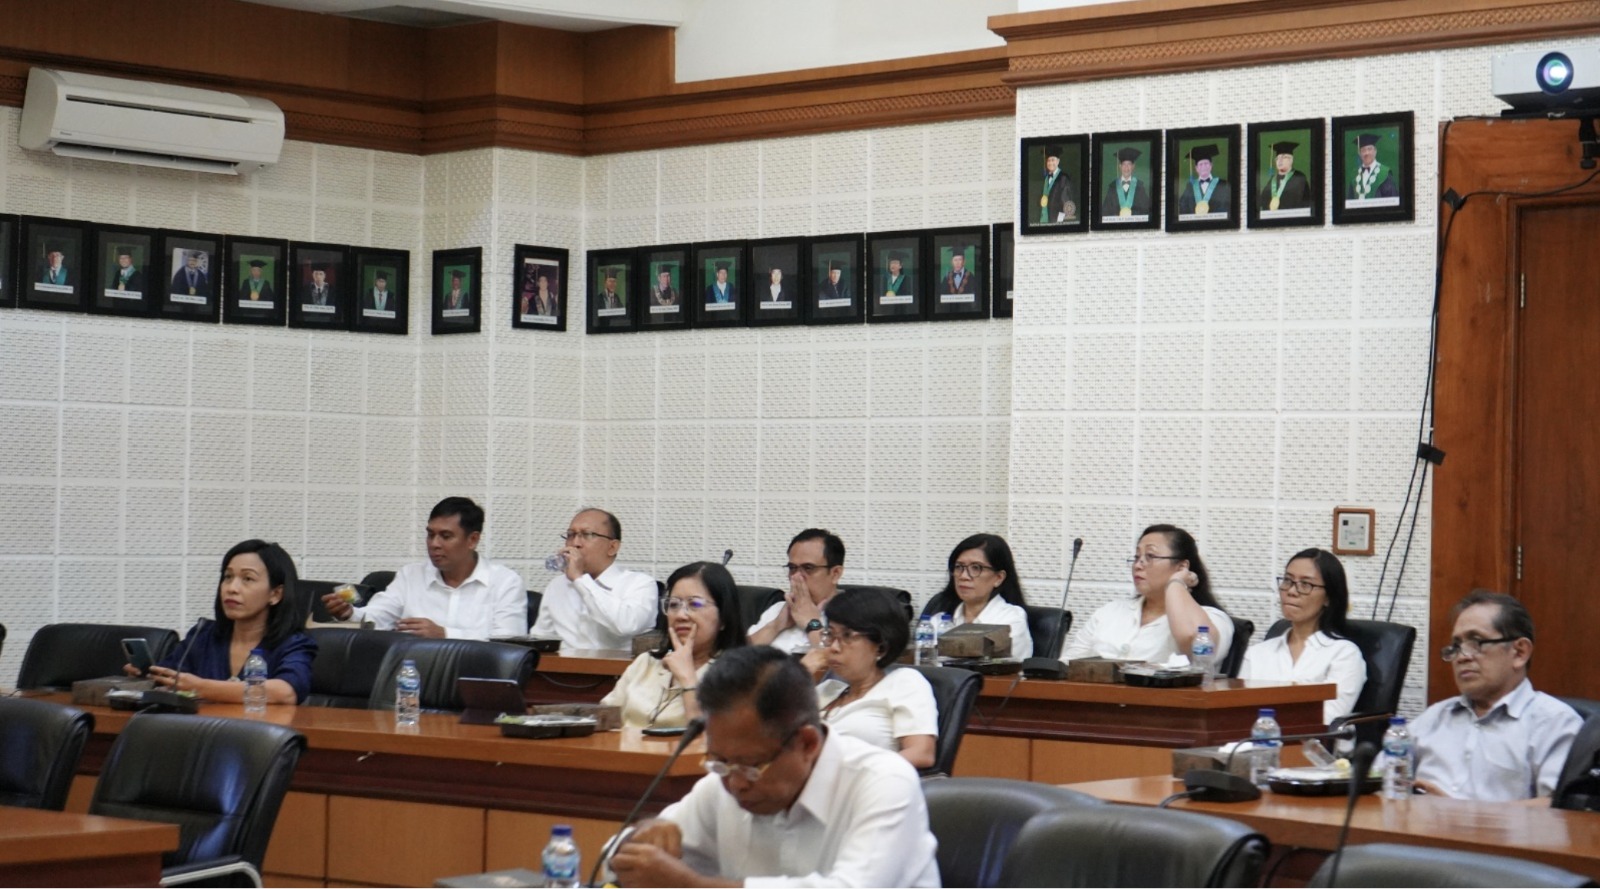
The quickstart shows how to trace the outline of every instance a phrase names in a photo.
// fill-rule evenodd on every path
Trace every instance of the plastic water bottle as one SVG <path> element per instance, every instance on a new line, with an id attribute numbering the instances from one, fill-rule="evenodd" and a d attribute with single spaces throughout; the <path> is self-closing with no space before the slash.
<path id="1" fill-rule="evenodd" d="M 1204 671 L 1204 684 L 1209 687 L 1215 679 L 1216 647 L 1208 626 L 1200 625 L 1191 645 L 1190 656 L 1192 663 Z"/>
<path id="2" fill-rule="evenodd" d="M 936 644 L 953 626 L 953 616 L 948 612 L 942 612 L 934 617 L 935 635 L 935 640 Z"/>
<path id="3" fill-rule="evenodd" d="M 937 630 L 932 619 L 921 619 L 917 625 L 915 641 L 915 664 L 936 666 L 938 662 L 937 655 Z"/>
<path id="4" fill-rule="evenodd" d="M 1252 726 L 1251 779 L 1258 787 L 1267 787 L 1267 773 L 1278 768 L 1280 764 L 1281 741 L 1282 731 L 1276 719 L 1274 708 L 1261 708 L 1258 713 L 1258 718 Z"/>
<path id="5" fill-rule="evenodd" d="M 547 887 L 579 887 L 580 851 L 572 836 L 572 829 L 570 825 L 558 824 L 552 827 L 550 842 L 544 847 L 542 854 L 543 885 Z"/>
<path id="6" fill-rule="evenodd" d="M 545 557 L 544 564 L 545 569 L 553 573 L 560 573 L 565 571 L 567 564 L 567 558 L 561 552 Z"/>
<path id="7" fill-rule="evenodd" d="M 420 711 L 420 695 L 421 681 L 420 674 L 413 660 L 408 659 L 403 661 L 401 668 L 396 676 L 395 711 L 396 726 L 401 727 L 418 725 Z"/>
<path id="8" fill-rule="evenodd" d="M 1412 795 L 1414 783 L 1414 748 L 1413 739 L 1404 717 L 1395 716 L 1390 718 L 1390 724 L 1383 737 L 1382 790 L 1385 799 L 1396 800 L 1407 800 Z"/>
<path id="9" fill-rule="evenodd" d="M 244 663 L 243 676 L 245 686 L 243 696 L 243 709 L 246 714 L 255 715 L 265 715 L 268 697 L 265 686 L 268 676 L 267 662 L 264 653 L 261 649 L 254 649 Z"/>

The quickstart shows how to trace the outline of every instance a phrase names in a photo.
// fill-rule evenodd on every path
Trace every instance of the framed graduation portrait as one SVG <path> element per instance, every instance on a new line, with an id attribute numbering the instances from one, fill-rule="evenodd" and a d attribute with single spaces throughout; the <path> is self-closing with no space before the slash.
<path id="1" fill-rule="evenodd" d="M 738 326 L 744 323 L 743 309 L 746 280 L 745 245 L 741 241 L 698 245 L 694 249 L 694 264 L 696 275 L 696 299 L 692 301 L 696 309 L 695 325 L 699 327 L 719 327 Z"/>
<path id="2" fill-rule="evenodd" d="M 0 308 L 14 308 L 16 303 L 17 283 L 17 272 L 18 236 L 19 218 L 13 214 L 0 214 Z"/>
<path id="3" fill-rule="evenodd" d="M 481 323 L 482 278 L 481 273 L 482 247 L 433 251 L 432 288 L 432 334 L 439 335 L 480 332 Z"/>
<path id="4" fill-rule="evenodd" d="M 932 290 L 928 313 L 929 320 L 949 320 L 989 317 L 989 281 L 988 276 L 989 230 L 987 226 L 935 230 L 928 235 Z"/>
<path id="5" fill-rule="evenodd" d="M 931 277 L 924 269 L 926 232 L 902 231 L 867 235 L 867 317 L 869 323 L 884 323 L 922 320 L 925 316 Z"/>
<path id="6" fill-rule="evenodd" d="M 561 331 L 566 329 L 566 299 L 568 251 L 563 249 L 532 246 L 517 244 L 514 249 L 513 274 L 514 289 L 512 301 L 512 328 Z"/>
<path id="7" fill-rule="evenodd" d="M 223 295 L 223 316 L 225 323 L 285 326 L 287 314 L 287 301 L 284 295 L 287 276 L 287 242 L 230 237 L 226 239 L 224 271 L 220 285 Z"/>
<path id="8" fill-rule="evenodd" d="M 1161 134 L 1159 130 L 1095 134 L 1092 141 L 1093 175 L 1091 226 L 1097 230 L 1137 230 L 1161 228 L 1162 169 Z"/>
<path id="9" fill-rule="evenodd" d="M 1085 189 L 1088 183 L 1090 139 L 1087 135 L 1032 137 L 1021 141 L 1021 204 L 1018 214 L 1023 235 L 1055 233 L 1079 233 L 1088 231 L 1090 202 L 1085 202 Z"/>
<path id="10" fill-rule="evenodd" d="M 359 249 L 352 250 L 350 267 L 355 290 L 351 305 L 351 329 L 356 332 L 404 335 L 408 333 L 410 252 L 401 250 Z"/>
<path id="11" fill-rule="evenodd" d="M 586 332 L 592 334 L 626 332 L 636 329 L 630 289 L 636 277 L 634 251 L 625 249 L 591 250 L 587 255 L 587 271 L 588 291 Z"/>
<path id="12" fill-rule="evenodd" d="M 98 226 L 95 231 L 94 279 L 89 299 L 89 309 L 95 313 L 134 316 L 149 316 L 157 305 L 157 289 L 153 285 L 156 276 L 152 273 L 158 237 L 157 231 L 114 226 Z"/>
<path id="13" fill-rule="evenodd" d="M 1013 316 L 1012 296 L 1014 268 L 1014 231 L 1011 223 L 998 223 L 993 226 L 991 242 L 992 246 L 991 296 L 992 318 L 1009 318 Z"/>
<path id="14" fill-rule="evenodd" d="M 168 319 L 215 323 L 219 320 L 223 240 L 222 236 L 179 231 L 163 231 L 160 235 L 155 274 L 159 276 L 159 316 Z"/>
<path id="15" fill-rule="evenodd" d="M 638 325 L 643 330 L 687 329 L 691 319 L 689 299 L 700 297 L 697 290 L 691 298 L 689 291 L 695 287 L 692 269 L 692 251 L 688 245 L 642 247 L 638 252 L 637 266 L 639 273 L 632 296 L 638 305 Z"/>
<path id="16" fill-rule="evenodd" d="M 807 241 L 806 263 L 810 274 L 809 283 L 811 291 L 807 304 L 806 322 L 813 324 L 860 323 L 864 316 L 864 301 L 861 297 L 863 250 L 862 235 L 818 236 Z"/>
<path id="17" fill-rule="evenodd" d="M 1248 225 L 1252 228 L 1303 226 L 1322 226 L 1325 217 L 1323 206 L 1324 159 L 1323 148 L 1324 124 L 1321 119 L 1296 120 L 1250 124 L 1248 128 L 1248 165 L 1251 185 L 1248 210 Z"/>
<path id="18" fill-rule="evenodd" d="M 1413 185 L 1413 111 L 1332 118 L 1332 134 L 1334 183 L 1332 220 L 1335 225 L 1414 220 Z"/>
<path id="19" fill-rule="evenodd" d="M 89 242 L 88 227 L 84 224 L 67 220 L 25 216 L 20 222 L 22 251 L 17 264 L 21 285 L 18 289 L 20 307 L 61 311 L 83 311 L 87 303 L 87 294 L 93 286 L 86 276 L 92 276 L 92 263 L 84 261 Z"/>
<path id="20" fill-rule="evenodd" d="M 349 248 L 341 245 L 301 243 L 290 244 L 290 282 L 288 287 L 289 323 L 290 327 L 348 329 L 350 325 L 350 303 Z"/>
<path id="21" fill-rule="evenodd" d="M 810 291 L 807 285 L 806 266 L 803 258 L 805 247 L 803 239 L 780 238 L 751 241 L 748 245 L 748 292 L 746 296 L 746 321 L 753 326 L 795 325 L 802 322 L 804 308 Z"/>
<path id="22" fill-rule="evenodd" d="M 1240 127 L 1236 125 L 1168 131 L 1166 140 L 1167 194 L 1165 202 L 1166 231 L 1174 232 L 1238 229 L 1240 222 L 1240 204 L 1237 193 L 1240 150 Z"/>

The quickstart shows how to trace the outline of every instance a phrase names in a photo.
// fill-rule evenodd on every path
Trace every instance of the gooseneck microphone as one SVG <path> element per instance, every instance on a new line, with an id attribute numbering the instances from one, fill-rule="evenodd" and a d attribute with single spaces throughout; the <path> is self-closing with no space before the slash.
<path id="1" fill-rule="evenodd" d="M 1243 744 L 1254 739 L 1244 738 L 1235 742 L 1224 763 L 1223 769 L 1191 769 L 1184 776 L 1185 789 L 1190 798 L 1201 801 L 1222 802 L 1240 802 L 1259 799 L 1261 795 L 1260 788 L 1248 778 L 1238 776 L 1230 772 L 1233 758 Z M 1355 725 L 1346 725 L 1331 731 L 1283 735 L 1273 740 L 1278 742 L 1316 739 L 1337 739 L 1354 737 L 1356 730 Z"/>
<path id="2" fill-rule="evenodd" d="M 724 567 L 730 562 L 734 552 L 730 547 L 724 551 L 721 562 Z"/>
<path id="3" fill-rule="evenodd" d="M 676 747 L 636 803 L 612 839 L 602 850 L 596 861 L 586 885 L 596 885 L 596 880 L 601 870 L 609 861 L 616 850 L 625 840 L 630 829 L 644 805 L 666 774 L 688 746 L 704 732 L 706 725 L 704 717 L 698 717 L 689 721 Z"/>
<path id="4" fill-rule="evenodd" d="M 191 714 L 197 713 L 199 708 L 199 700 L 197 696 L 185 696 L 175 690 L 159 689 L 150 689 L 141 695 L 141 709 L 148 709 L 158 712 L 186 713 Z M 188 639 L 174 672 L 180 677 L 187 659 L 198 639 L 199 633 L 213 622 L 211 618 L 201 617 L 193 625 L 187 635 Z"/>
<path id="5" fill-rule="evenodd" d="M 1022 666 L 1024 675 L 1031 678 L 1063 679 L 1066 673 L 1066 665 L 1060 661 L 1059 657 L 1065 634 L 1065 624 L 1062 620 L 1057 625 L 1051 638 L 1045 641 L 1046 647 L 1044 651 L 1036 651 L 1035 656 L 1025 660 Z M 1063 594 L 1059 608 L 1064 615 L 1077 560 L 1083 546 L 1083 538 L 1074 538 L 1068 574 L 1064 584 Z"/>
<path id="6" fill-rule="evenodd" d="M 1347 843 L 1349 829 L 1356 803 L 1360 793 L 1360 785 L 1370 771 L 1371 766 L 1378 753 L 1377 746 L 1368 741 L 1359 744 L 1350 756 L 1351 777 L 1346 810 L 1335 850 L 1330 867 L 1328 886 L 1337 886 L 1337 875 L 1342 855 Z"/>

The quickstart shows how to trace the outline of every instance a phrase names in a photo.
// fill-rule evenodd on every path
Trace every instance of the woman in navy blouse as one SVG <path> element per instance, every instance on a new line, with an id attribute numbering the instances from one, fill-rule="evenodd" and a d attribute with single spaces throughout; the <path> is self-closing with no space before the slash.
<path id="1" fill-rule="evenodd" d="M 297 575 L 292 559 L 278 544 L 254 539 L 237 544 L 224 556 L 215 605 L 215 620 L 198 626 L 164 659 L 150 670 L 150 677 L 159 685 L 178 691 L 196 691 L 205 701 L 241 703 L 244 689 L 240 674 L 252 649 L 263 649 L 267 663 L 269 704 L 297 704 L 308 696 L 317 644 L 302 628 L 307 617 L 309 601 L 296 591 Z"/>

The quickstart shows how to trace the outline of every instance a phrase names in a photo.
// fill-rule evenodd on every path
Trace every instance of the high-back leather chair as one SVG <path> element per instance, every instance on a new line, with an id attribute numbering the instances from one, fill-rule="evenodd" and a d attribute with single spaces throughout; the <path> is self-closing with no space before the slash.
<path id="1" fill-rule="evenodd" d="M 1233 634 L 1229 650 L 1223 660 L 1217 664 L 1217 674 L 1236 679 L 1243 663 L 1244 657 L 1254 631 L 1253 621 L 1229 615 L 1233 626 Z"/>
<path id="2" fill-rule="evenodd" d="M 1260 868 L 1270 848 L 1266 838 L 1238 822 L 1199 813 L 1136 806 L 1108 805 L 1096 807 L 1071 807 L 1042 813 L 1029 820 L 1015 841 L 1001 879 L 1005 886 L 1025 887 L 1137 886 L 1144 887 L 1240 887 L 1257 885 Z"/>
<path id="3" fill-rule="evenodd" d="M 744 622 L 747 628 L 759 620 L 766 610 L 784 598 L 784 591 L 778 588 L 765 586 L 740 584 L 736 586 Z"/>
<path id="4" fill-rule="evenodd" d="M 1385 717 L 1397 711 L 1417 633 L 1416 627 L 1397 623 L 1350 618 L 1347 622 L 1348 637 L 1362 652 L 1368 675 L 1351 713 L 1334 721 L 1333 728 L 1350 721 L 1356 724 L 1358 741 L 1380 742 L 1387 725 Z M 1269 628 L 1265 638 L 1274 638 L 1288 631 L 1290 622 L 1281 618 Z"/>
<path id="5" fill-rule="evenodd" d="M 1589 699 L 1573 697 L 1561 697 L 1560 700 L 1570 706 L 1582 719 L 1586 721 L 1600 714 L 1600 701 Z"/>
<path id="6" fill-rule="evenodd" d="M 913 669 L 922 673 L 932 688 L 938 713 L 935 763 L 922 771 L 923 776 L 951 774 L 967 726 L 968 718 L 982 686 L 982 676 L 975 672 L 957 668 L 926 665 L 899 665 L 896 669 Z"/>
<path id="7" fill-rule="evenodd" d="M 1338 864 L 1337 883 L 1328 883 L 1334 863 L 1332 857 L 1324 862 L 1308 885 L 1314 887 L 1397 887 L 1583 887 L 1595 885 L 1589 878 L 1541 863 L 1515 858 L 1450 849 L 1394 844 L 1371 844 L 1346 847 Z"/>
<path id="8" fill-rule="evenodd" d="M 348 582 L 344 581 L 328 581 L 301 579 L 297 581 L 298 595 L 309 604 L 311 621 L 320 624 L 336 622 L 322 602 L 322 597 Z M 362 602 L 369 600 L 375 591 L 361 583 L 350 583 L 357 590 Z"/>
<path id="9" fill-rule="evenodd" d="M 1052 785 L 997 778 L 927 778 L 923 783 L 930 829 L 938 841 L 937 859 L 942 883 L 947 886 L 970 887 L 999 887 L 1003 867 L 1016 837 L 1028 820 L 1042 812 L 1070 806 L 1102 806 L 1102 801 L 1090 795 Z"/>
<path id="10" fill-rule="evenodd" d="M 1585 721 L 1573 741 L 1552 797 L 1551 807 L 1574 810 L 1600 811 L 1600 716 L 1592 716 Z"/>
<path id="11" fill-rule="evenodd" d="M 3 652 L 4 641 L 5 641 L 7 631 L 5 624 L 0 624 L 0 652 Z"/>
<path id="12" fill-rule="evenodd" d="M 374 593 L 384 591 L 393 581 L 396 571 L 371 571 L 361 579 L 361 585 L 369 588 Z"/>
<path id="13" fill-rule="evenodd" d="M 1073 618 L 1071 611 L 1052 606 L 1025 605 L 1029 630 L 1033 643 L 1033 657 L 1058 658 L 1064 641 L 1071 629 Z"/>
<path id="14" fill-rule="evenodd" d="M 391 647 L 386 653 L 378 671 L 368 703 L 370 709 L 393 708 L 395 697 L 395 677 L 405 659 L 414 660 L 421 675 L 420 705 L 424 710 L 459 711 L 465 708 L 456 685 L 459 677 L 509 679 L 524 687 L 538 663 L 539 652 L 523 646 L 477 640 L 414 638 Z"/>
<path id="15" fill-rule="evenodd" d="M 523 632 L 529 632 L 536 622 L 542 603 L 542 593 L 532 590 L 526 590 L 526 608 L 527 628 Z"/>
<path id="16" fill-rule="evenodd" d="M 405 633 L 363 629 L 349 625 L 312 628 L 308 631 L 317 642 L 319 651 L 313 661 L 310 691 L 303 706 L 312 706 L 361 709 L 367 708 L 386 655 L 393 646 L 408 644 L 415 638 Z"/>
<path id="17" fill-rule="evenodd" d="M 0 697 L 0 805 L 57 810 L 63 810 L 85 744 L 94 726 L 93 715 L 73 707 L 25 698 Z"/>
<path id="18" fill-rule="evenodd" d="M 305 738 L 291 729 L 268 722 L 197 715 L 144 715 L 133 717 L 122 730 L 104 761 L 89 809 L 89 814 L 177 824 L 180 830 L 179 847 L 163 857 L 163 885 L 189 881 L 220 872 L 246 875 L 260 885 L 259 869 L 283 799 L 305 744 Z"/>
<path id="19" fill-rule="evenodd" d="M 907 621 L 911 619 L 914 613 L 910 591 L 883 586 L 846 584 L 840 584 L 838 587 L 839 591 L 850 590 L 874 590 L 890 596 L 900 602 L 904 609 Z"/>
<path id="20" fill-rule="evenodd" d="M 24 655 L 17 684 L 18 689 L 41 689 L 68 690 L 75 681 L 123 674 L 122 669 L 127 662 L 120 644 L 123 638 L 141 637 L 148 642 L 153 661 L 160 661 L 178 642 L 178 633 L 169 629 L 142 626 L 78 623 L 62 623 L 43 626 L 35 633 Z"/>

